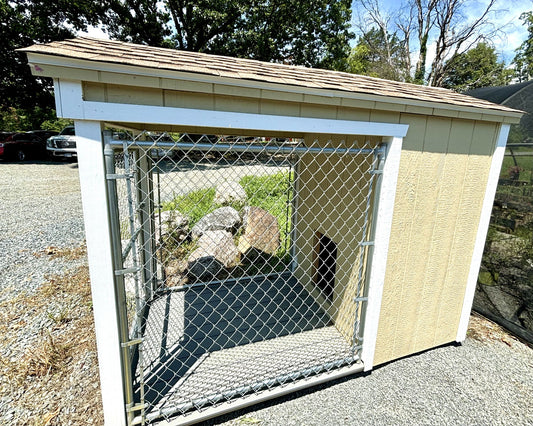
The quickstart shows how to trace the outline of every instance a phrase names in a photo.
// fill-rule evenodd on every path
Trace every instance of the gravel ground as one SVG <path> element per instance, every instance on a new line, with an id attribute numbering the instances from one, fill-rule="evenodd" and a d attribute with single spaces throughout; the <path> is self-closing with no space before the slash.
<path id="1" fill-rule="evenodd" d="M 239 425 L 250 424 L 273 425 L 431 425 L 435 424 L 488 425 L 533 425 L 533 350 L 511 337 L 489 322 L 473 317 L 468 339 L 463 346 L 449 345 L 387 364 L 376 369 L 370 374 L 360 374 L 294 394 L 213 420 L 207 424 Z M 4 186 L 0 194 L 0 300 L 15 299 L 19 293 L 35 291 L 48 274 L 60 274 L 86 262 L 84 257 L 75 261 L 36 255 L 53 246 L 62 248 L 79 246 L 84 238 L 77 168 L 75 164 L 61 163 L 9 164 L 0 162 L 0 172 Z M 12 409 L 13 401 L 18 395 L 5 395 L 0 393 L 0 424 L 25 424 L 17 417 L 25 414 Z M 19 336 L 19 341 L 11 347 L 0 345 L 0 355 L 7 356 L 32 341 L 33 335 Z M 85 386 L 96 386 L 94 372 L 88 370 L 85 377 L 82 369 L 78 381 Z M 31 327 L 25 327 L 26 333 L 33 333 L 48 320 L 38 316 Z M 62 398 L 42 388 L 42 398 Z M 61 424 L 84 424 L 65 422 Z"/>
<path id="2" fill-rule="evenodd" d="M 45 257 L 37 257 L 33 255 L 51 246 L 63 248 L 80 246 L 84 239 L 80 191 L 77 163 L 25 163 L 21 164 L 0 162 L 0 173 L 3 187 L 0 193 L 0 271 L 0 301 L 21 289 L 32 291 L 41 284 L 45 275 L 63 272 L 65 268 L 75 266 L 71 262 L 67 263 L 58 258 L 51 261 Z"/>

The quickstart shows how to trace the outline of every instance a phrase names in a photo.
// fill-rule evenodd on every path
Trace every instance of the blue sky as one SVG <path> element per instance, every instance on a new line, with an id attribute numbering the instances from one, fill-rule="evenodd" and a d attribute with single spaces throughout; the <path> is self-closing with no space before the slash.
<path id="1" fill-rule="evenodd" d="M 527 37 L 527 32 L 519 18 L 522 13 L 528 11 L 533 11 L 533 0 L 498 0 L 494 12 L 491 16 L 490 21 L 494 26 L 501 29 L 500 34 L 490 39 L 496 50 L 496 51 L 507 64 L 513 59 L 516 50 Z M 488 0 L 465 0 L 466 7 L 466 19 L 469 20 L 479 17 L 488 3 Z M 400 4 L 404 3 L 404 0 L 379 0 L 384 6 L 385 11 L 389 10 L 392 11 L 397 10 Z M 356 0 L 351 4 L 355 6 Z M 431 54 L 431 45 L 430 47 L 430 56 Z"/>

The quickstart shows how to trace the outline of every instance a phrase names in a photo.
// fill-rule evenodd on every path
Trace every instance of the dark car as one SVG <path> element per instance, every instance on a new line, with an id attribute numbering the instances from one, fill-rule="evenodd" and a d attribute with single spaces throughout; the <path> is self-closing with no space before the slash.
<path id="1" fill-rule="evenodd" d="M 11 160 L 24 161 L 30 158 L 46 158 L 47 153 L 46 146 L 46 140 L 50 137 L 58 134 L 58 131 L 40 130 L 17 133 L 10 136 L 1 144 L 0 158 L 10 159 Z"/>
<path id="2" fill-rule="evenodd" d="M 17 132 L 10 132 L 0 131 L 0 158 L 3 158 L 4 156 L 4 143 L 16 133 Z"/>

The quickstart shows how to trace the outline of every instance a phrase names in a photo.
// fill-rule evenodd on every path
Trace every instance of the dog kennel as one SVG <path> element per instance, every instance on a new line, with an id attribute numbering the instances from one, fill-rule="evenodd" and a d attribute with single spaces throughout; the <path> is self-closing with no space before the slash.
<path id="1" fill-rule="evenodd" d="M 480 258 L 509 124 L 520 119 L 520 112 L 443 90 L 346 74 L 84 38 L 25 48 L 34 74 L 53 77 L 58 115 L 75 120 L 105 419 L 107 424 L 187 424 L 337 377 L 371 369 L 374 365 L 448 342 L 464 340 Z"/>

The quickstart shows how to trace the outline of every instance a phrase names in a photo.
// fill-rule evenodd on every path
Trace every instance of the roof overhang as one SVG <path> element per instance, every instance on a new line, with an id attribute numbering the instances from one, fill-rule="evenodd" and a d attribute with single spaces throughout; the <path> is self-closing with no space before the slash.
<path id="1" fill-rule="evenodd" d="M 80 59 L 51 54 L 47 54 L 25 50 L 28 56 L 28 61 L 33 74 L 40 77 L 65 78 L 83 81 L 116 84 L 133 84 L 140 87 L 157 88 L 180 90 L 180 83 L 187 82 L 186 90 L 194 92 L 213 93 L 216 89 L 226 91 L 225 95 L 232 94 L 232 88 L 249 89 L 248 96 L 256 98 L 260 92 L 263 98 L 281 99 L 307 103 L 408 113 L 510 123 L 518 123 L 523 114 L 521 111 L 509 109 L 501 110 L 411 99 L 365 93 L 309 87 L 262 81 L 252 79 L 227 77 L 195 72 L 178 71 L 135 65 L 129 65 L 90 59 Z M 240 90 L 239 95 L 246 95 L 246 91 Z"/>

